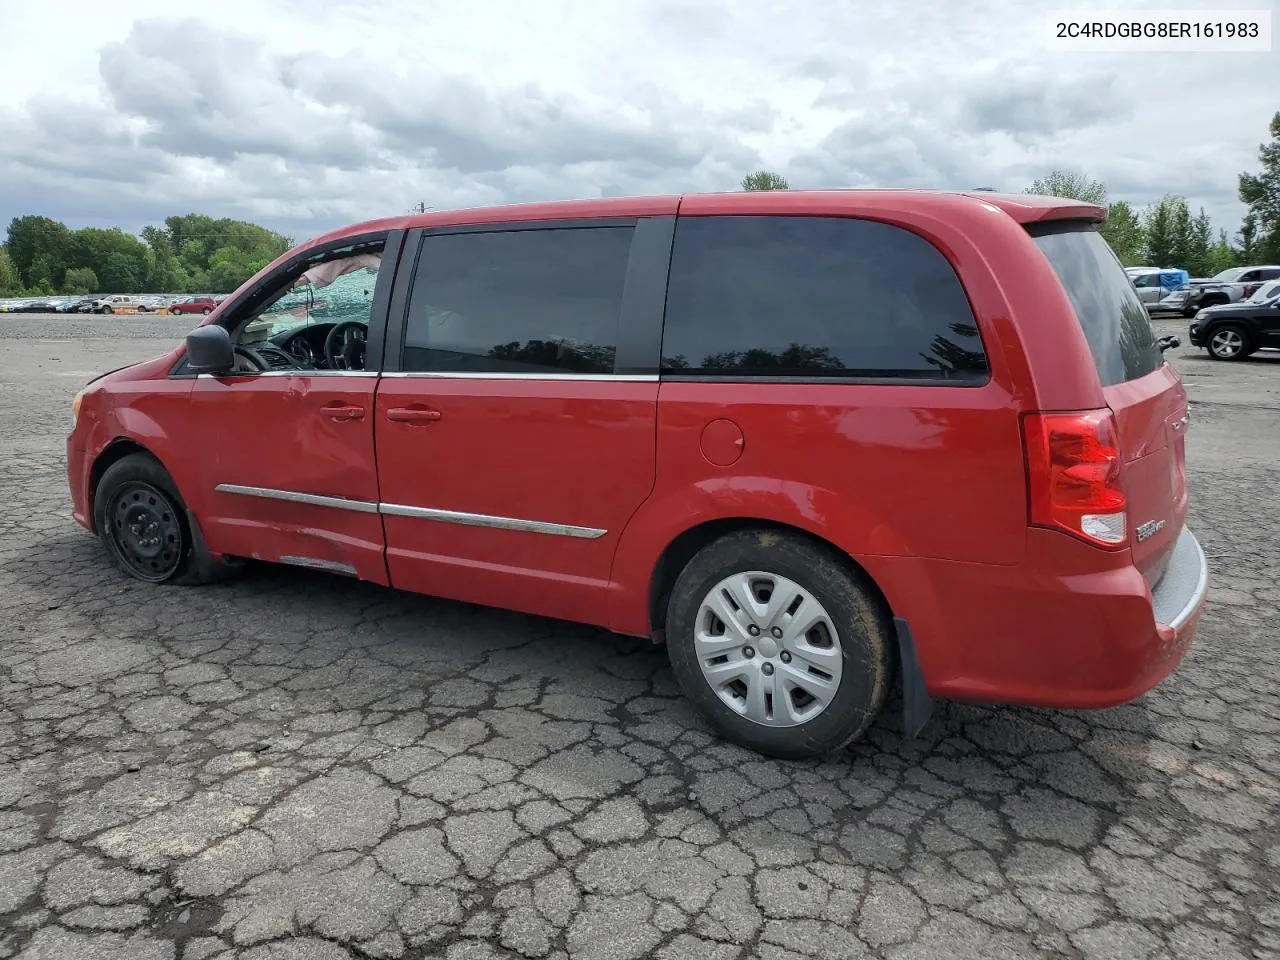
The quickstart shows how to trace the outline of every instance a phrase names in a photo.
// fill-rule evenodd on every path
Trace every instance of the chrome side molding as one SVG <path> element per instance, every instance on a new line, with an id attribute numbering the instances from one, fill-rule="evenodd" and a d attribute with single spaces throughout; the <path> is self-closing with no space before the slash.
<path id="1" fill-rule="evenodd" d="M 514 518 L 389 503 L 382 503 L 268 488 L 223 483 L 215 487 L 215 492 L 254 497 L 366 513 L 373 513 L 453 524 L 592 540 L 605 536 L 608 530 L 554 522 Z"/>
<path id="2" fill-rule="evenodd" d="M 215 488 L 216 492 L 306 504 L 313 506 L 329 507 L 363 513 L 378 513 L 378 504 L 371 502 L 346 498 L 318 495 L 291 491 L 234 484 L 218 484 Z"/>
<path id="3" fill-rule="evenodd" d="M 384 515 L 397 516 L 469 526 L 475 526 L 524 532 L 529 532 L 583 539 L 597 539 L 605 535 L 606 530 L 552 522 L 500 517 L 489 515 L 385 503 L 379 503 L 379 512 Z"/>

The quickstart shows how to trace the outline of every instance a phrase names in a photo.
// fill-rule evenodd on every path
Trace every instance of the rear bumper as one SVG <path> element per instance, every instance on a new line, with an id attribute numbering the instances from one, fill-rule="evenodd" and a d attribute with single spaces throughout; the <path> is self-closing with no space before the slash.
<path id="1" fill-rule="evenodd" d="M 1192 533 L 1184 527 L 1162 578 L 1153 593 L 1127 553 L 1105 554 L 1051 531 L 1030 530 L 1028 564 L 1004 567 L 936 561 L 913 561 L 909 567 L 890 560 L 889 566 L 869 571 L 882 585 L 896 613 L 911 624 L 928 693 L 940 698 L 1073 709 L 1102 708 L 1129 702 L 1155 687 L 1176 668 L 1193 641 L 1207 592 L 1208 577 L 1204 554 Z M 1099 562 L 1112 565 L 1098 571 Z"/>

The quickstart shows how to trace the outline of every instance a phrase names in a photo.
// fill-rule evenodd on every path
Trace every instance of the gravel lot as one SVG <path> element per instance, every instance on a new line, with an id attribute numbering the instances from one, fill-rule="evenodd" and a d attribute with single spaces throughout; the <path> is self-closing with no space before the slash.
<path id="1" fill-rule="evenodd" d="M 131 960 L 552 957 L 781 958 L 815 957 L 966 958 L 1081 957 L 1096 960 L 1280 958 L 1280 662 L 1275 621 L 1280 605 L 1280 356 L 1222 365 L 1185 346 L 1172 354 L 1194 398 L 1190 458 L 1194 522 L 1215 576 L 1197 644 L 1172 680 L 1134 705 L 1091 714 L 942 705 L 920 739 L 904 744 L 891 716 L 847 756 L 825 763 L 775 763 L 712 739 L 679 696 L 660 650 L 592 630 L 423 598 L 293 569 L 261 570 L 229 585 L 203 589 L 153 588 L 126 580 L 70 518 L 62 454 L 73 394 L 93 373 L 164 351 L 194 323 L 186 318 L 0 317 L 0 667 L 0 957 Z M 1181 320 L 1160 327 L 1186 336 Z"/>

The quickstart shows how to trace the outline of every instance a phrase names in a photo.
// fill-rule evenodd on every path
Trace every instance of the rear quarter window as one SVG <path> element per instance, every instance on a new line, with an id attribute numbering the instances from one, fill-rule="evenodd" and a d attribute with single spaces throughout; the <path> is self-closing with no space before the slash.
<path id="1" fill-rule="evenodd" d="M 1031 229 L 1036 244 L 1052 265 L 1070 300 L 1089 346 L 1102 386 L 1109 386 L 1143 377 L 1162 366 L 1163 358 L 1146 310 L 1134 289 L 1134 285 L 1106 241 L 1092 224 L 1045 224 Z"/>
<path id="2" fill-rule="evenodd" d="M 729 216 L 682 218 L 677 222 L 668 290 L 661 367 L 666 377 L 899 379 L 969 385 L 987 382 L 989 367 L 977 323 L 957 275 L 945 257 L 925 239 L 898 227 L 865 220 L 825 217 Z"/>

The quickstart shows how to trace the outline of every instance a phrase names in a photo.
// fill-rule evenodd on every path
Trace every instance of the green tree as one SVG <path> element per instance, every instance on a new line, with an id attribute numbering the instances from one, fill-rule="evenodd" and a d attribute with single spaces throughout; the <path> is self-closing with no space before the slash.
<path id="1" fill-rule="evenodd" d="M 1212 276 L 1223 270 L 1236 266 L 1236 252 L 1232 247 L 1224 230 L 1219 232 L 1219 238 L 1209 249 L 1207 262 L 1203 274 L 1205 276 Z"/>
<path id="2" fill-rule="evenodd" d="M 1179 261 L 1187 246 L 1187 230 L 1189 226 L 1189 215 L 1184 198 L 1167 194 L 1144 212 L 1143 221 L 1146 237 L 1146 258 L 1153 267 L 1171 267 L 1184 266 Z"/>
<path id="3" fill-rule="evenodd" d="M 1256 259 L 1280 263 L 1280 112 L 1276 112 L 1270 121 L 1269 130 L 1272 140 L 1259 146 L 1259 158 L 1262 168 L 1259 174 L 1239 174 L 1238 185 L 1239 198 L 1249 209 L 1249 213 L 1256 218 L 1258 235 Z"/>
<path id="4" fill-rule="evenodd" d="M 20 281 L 18 271 L 11 258 L 6 247 L 0 245 L 0 296 L 15 294 L 20 285 Z"/>
<path id="5" fill-rule="evenodd" d="M 741 182 L 742 190 L 747 191 L 760 191 L 783 190 L 789 189 L 788 181 L 781 175 L 771 171 L 761 169 L 746 175 Z"/>
<path id="6" fill-rule="evenodd" d="M 1250 212 L 1244 218 L 1237 237 L 1239 244 L 1237 256 L 1240 265 L 1246 265 L 1256 262 L 1258 257 L 1258 217 L 1256 213 Z"/>
<path id="7" fill-rule="evenodd" d="M 1076 199 L 1105 207 L 1107 200 L 1106 187 L 1102 182 L 1071 171 L 1054 169 L 1046 177 L 1037 179 L 1024 191 L 1027 193 Z"/>
<path id="8" fill-rule="evenodd" d="M 1146 239 L 1142 225 L 1136 213 L 1126 201 L 1115 201 L 1108 206 L 1108 217 L 1100 231 L 1118 257 L 1125 266 L 1142 265 Z"/>
<path id="9" fill-rule="evenodd" d="M 1197 215 L 1190 219 L 1187 243 L 1187 255 L 1184 267 L 1193 276 L 1208 276 L 1213 274 L 1210 268 L 1210 255 L 1212 244 L 1212 225 L 1206 212 L 1202 207 Z"/>
<path id="10" fill-rule="evenodd" d="M 28 215 L 13 218 L 9 224 L 7 245 L 10 258 L 18 273 L 20 285 L 31 288 L 46 284 L 59 285 L 66 270 L 70 232 L 64 224 L 42 216 Z"/>
<path id="11" fill-rule="evenodd" d="M 98 271 L 98 276 L 104 293 L 118 293 L 141 292 L 146 273 L 145 259 L 141 263 L 136 259 L 118 251 L 113 251 L 106 256 Z"/>
<path id="12" fill-rule="evenodd" d="M 1188 206 L 1184 198 L 1176 196 L 1173 200 L 1171 225 L 1173 246 L 1172 251 L 1172 261 L 1167 264 L 1156 264 L 1156 266 L 1177 266 L 1188 270 L 1188 263 L 1192 254 L 1191 247 L 1191 217 Z"/>
<path id="13" fill-rule="evenodd" d="M 190 276 L 177 256 L 171 237 L 167 230 L 154 226 L 145 226 L 142 231 L 142 236 L 150 251 L 148 275 L 146 283 L 149 291 L 164 293 L 185 291 L 190 283 Z"/>
<path id="14" fill-rule="evenodd" d="M 68 260 L 68 266 L 86 268 L 94 271 L 105 293 L 127 293 L 142 292 L 148 276 L 149 250 L 138 238 L 117 228 L 104 229 L 91 227 L 74 231 L 71 235 Z"/>
<path id="15" fill-rule="evenodd" d="M 100 292 L 98 277 L 92 269 L 85 267 L 73 267 L 66 270 L 62 291 L 69 294 L 86 294 Z"/>

